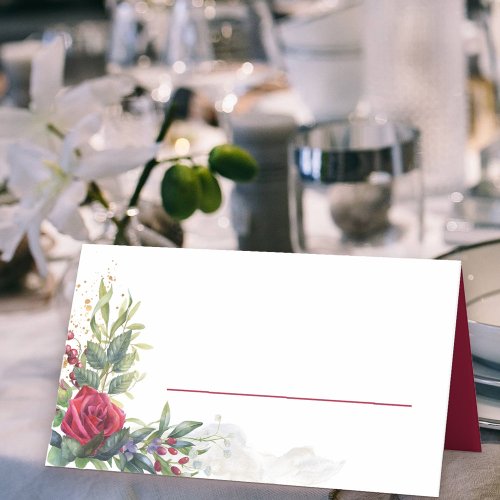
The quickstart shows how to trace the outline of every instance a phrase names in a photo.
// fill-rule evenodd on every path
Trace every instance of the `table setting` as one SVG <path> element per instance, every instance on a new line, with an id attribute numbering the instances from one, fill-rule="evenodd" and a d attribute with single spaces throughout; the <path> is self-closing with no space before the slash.
<path id="1" fill-rule="evenodd" d="M 41 498 L 304 499 L 418 500 L 426 495 L 383 492 L 327 487 L 318 477 L 330 467 L 343 479 L 344 462 L 284 453 L 248 451 L 246 441 L 216 435 L 213 442 L 242 470 L 263 467 L 254 476 L 218 475 L 218 464 L 195 467 L 209 448 L 196 450 L 197 422 L 171 420 L 167 402 L 152 424 L 121 420 L 121 403 L 134 405 L 132 390 L 143 382 L 131 366 L 147 366 L 153 341 L 123 342 L 126 335 L 140 338 L 149 320 L 131 289 L 120 288 L 123 268 L 164 295 L 167 326 L 169 304 L 188 301 L 195 317 L 207 310 L 209 296 L 223 325 L 233 317 L 226 307 L 265 265 L 251 273 L 245 261 L 227 278 L 204 283 L 216 270 L 200 270 L 188 261 L 184 277 L 155 266 L 157 252 L 229 252 L 225 263 L 232 270 L 230 253 L 331 257 L 434 263 L 444 269 L 460 260 L 467 315 L 470 364 L 459 368 L 472 373 L 482 453 L 446 448 L 442 460 L 439 499 L 497 499 L 500 491 L 500 269 L 499 165 L 500 5 L 495 1 L 453 0 L 408 0 L 404 6 L 396 0 L 97 0 L 81 11 L 72 0 L 25 5 L 17 0 L 0 5 L 0 20 L 17 19 L 20 32 L 0 39 L 0 458 L 1 498 Z M 82 390 L 98 391 L 107 412 L 115 411 L 113 432 L 84 439 L 67 421 Z M 300 273 L 313 280 L 315 266 L 292 268 L 282 282 L 310 299 L 318 292 L 318 310 L 293 307 L 277 322 L 290 330 L 291 346 L 296 325 L 316 324 L 324 289 L 335 296 L 335 278 L 326 284 L 317 273 L 318 290 L 301 288 Z M 211 381 L 210 349 L 204 359 L 197 351 L 218 340 L 215 332 L 195 348 L 186 329 L 167 350 L 172 366 Z M 242 329 L 281 304 L 263 275 L 253 304 L 230 324 Z M 83 274 L 79 257 L 94 247 L 116 252 L 97 283 L 89 256 Z M 373 438 L 353 416 L 352 449 L 368 453 Z M 226 395 L 274 397 L 281 391 L 262 388 L 260 392 L 228 390 Z M 221 363 L 246 362 L 245 349 L 237 344 Z M 419 319 L 433 331 L 441 321 L 423 310 Z M 297 391 L 291 399 L 321 401 L 326 396 Z M 400 421 L 389 441 L 413 433 Z M 436 338 L 425 346 L 429 356 L 443 348 Z M 378 310 L 359 299 L 360 317 Z M 357 345 L 360 360 L 376 342 Z M 407 380 L 395 367 L 390 383 Z M 411 361 L 424 376 L 427 360 Z M 390 317 L 399 317 L 402 311 L 385 303 Z M 127 332 L 126 324 L 139 309 L 138 319 Z M 396 341 L 395 358 L 408 347 Z M 315 368 L 312 355 L 300 369 Z M 248 445 L 258 441 L 248 429 Z M 23 24 L 28 8 L 34 20 Z M 156 365 L 147 375 L 161 373 Z"/>

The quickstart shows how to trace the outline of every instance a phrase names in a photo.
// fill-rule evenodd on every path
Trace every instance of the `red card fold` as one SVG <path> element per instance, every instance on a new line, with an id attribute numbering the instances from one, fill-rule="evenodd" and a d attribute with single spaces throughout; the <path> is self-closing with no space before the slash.
<path id="1" fill-rule="evenodd" d="M 445 444 L 445 450 L 455 450 L 481 452 L 481 446 L 477 407 L 468 324 L 463 278 L 461 275 L 459 294 L 451 378 Z"/>

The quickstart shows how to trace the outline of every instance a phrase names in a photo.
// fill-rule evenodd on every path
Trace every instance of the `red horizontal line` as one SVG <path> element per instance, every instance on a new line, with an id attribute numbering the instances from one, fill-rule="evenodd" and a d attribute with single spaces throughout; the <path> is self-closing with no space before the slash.
<path id="1" fill-rule="evenodd" d="M 168 391 L 191 393 L 196 393 L 217 395 L 236 396 L 269 398 L 282 399 L 308 401 L 327 402 L 335 403 L 356 404 L 371 405 L 382 406 L 399 407 L 410 408 L 413 406 L 409 404 L 387 403 L 366 401 L 344 400 L 300 397 L 285 396 L 275 395 L 255 394 L 224 392 L 200 390 L 167 388 Z"/>

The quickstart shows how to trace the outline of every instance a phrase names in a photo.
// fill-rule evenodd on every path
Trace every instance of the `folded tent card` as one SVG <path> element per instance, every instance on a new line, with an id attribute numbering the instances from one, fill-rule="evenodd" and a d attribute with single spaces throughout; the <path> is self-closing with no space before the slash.
<path id="1" fill-rule="evenodd" d="M 57 398 L 57 406 L 46 465 L 190 477 L 432 496 L 438 496 L 445 439 L 447 448 L 480 451 L 480 441 L 460 262 L 423 260 L 102 246 L 83 246 Z"/>

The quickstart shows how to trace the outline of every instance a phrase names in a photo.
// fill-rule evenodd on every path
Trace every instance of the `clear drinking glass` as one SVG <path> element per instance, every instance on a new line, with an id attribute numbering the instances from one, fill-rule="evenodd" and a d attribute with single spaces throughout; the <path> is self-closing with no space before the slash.
<path id="1" fill-rule="evenodd" d="M 172 9 L 167 47 L 167 63 L 171 68 L 174 86 L 183 86 L 204 92 L 215 104 L 217 111 L 229 113 L 233 110 L 240 96 L 251 87 L 261 84 L 275 77 L 282 69 L 279 47 L 275 35 L 272 15 L 266 0 L 176 0 Z"/>

